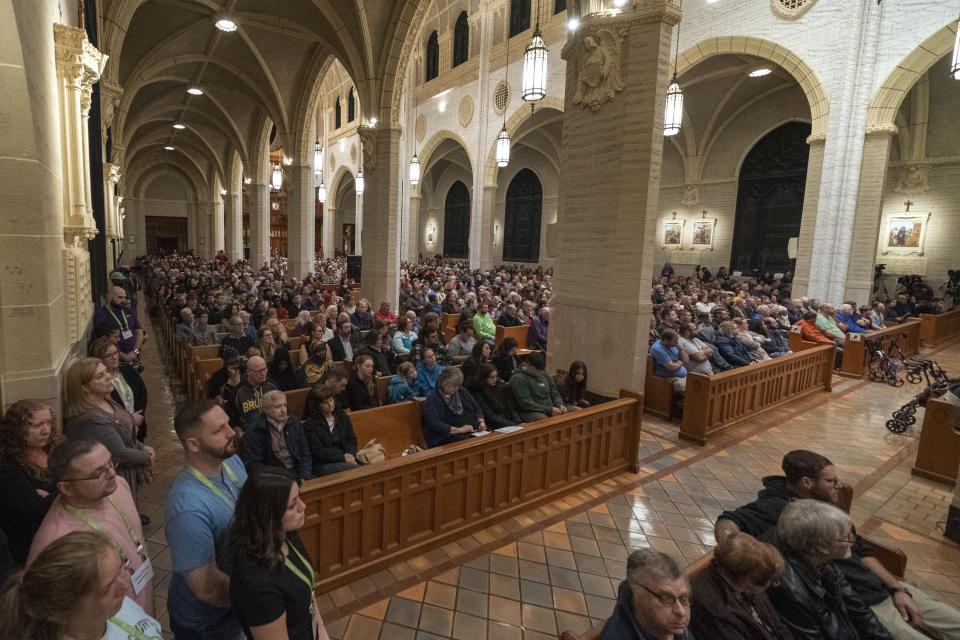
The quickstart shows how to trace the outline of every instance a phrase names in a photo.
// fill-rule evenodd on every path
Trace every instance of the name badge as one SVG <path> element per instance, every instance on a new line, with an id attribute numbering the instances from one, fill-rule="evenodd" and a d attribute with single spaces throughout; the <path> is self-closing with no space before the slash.
<path id="1" fill-rule="evenodd" d="M 128 339 L 132 337 L 133 335 L 132 331 L 129 329 L 121 331 L 121 335 L 122 339 Z"/>
<path id="2" fill-rule="evenodd" d="M 154 576 L 154 572 L 150 559 L 146 558 L 143 563 L 131 574 L 131 579 L 135 594 L 139 595 L 145 587 L 147 585 L 151 582 Z"/>

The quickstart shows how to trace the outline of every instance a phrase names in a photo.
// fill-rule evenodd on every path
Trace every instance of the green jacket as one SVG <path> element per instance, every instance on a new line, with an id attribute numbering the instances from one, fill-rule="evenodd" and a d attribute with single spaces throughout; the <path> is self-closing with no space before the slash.
<path id="1" fill-rule="evenodd" d="M 558 408 L 563 406 L 563 400 L 553 379 L 543 371 L 536 374 L 529 374 L 522 365 L 517 368 L 511 377 L 509 383 L 520 412 L 525 413 L 541 413 L 551 417 L 554 406 Z"/>
<path id="2" fill-rule="evenodd" d="M 480 338 L 493 338 L 496 333 L 496 327 L 494 322 L 490 315 L 477 313 L 473 318 L 473 327 L 479 339 Z"/>

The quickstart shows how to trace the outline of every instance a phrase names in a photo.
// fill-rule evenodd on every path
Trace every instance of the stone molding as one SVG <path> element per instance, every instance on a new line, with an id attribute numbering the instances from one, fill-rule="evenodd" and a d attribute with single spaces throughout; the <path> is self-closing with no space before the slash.
<path id="1" fill-rule="evenodd" d="M 816 4 L 817 0 L 770 0 L 771 10 L 777 17 L 786 20 L 795 20 L 800 18 Z"/>

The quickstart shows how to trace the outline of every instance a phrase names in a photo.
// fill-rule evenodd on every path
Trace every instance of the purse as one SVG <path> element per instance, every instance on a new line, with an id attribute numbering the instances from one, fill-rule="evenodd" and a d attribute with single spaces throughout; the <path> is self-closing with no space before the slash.
<path id="1" fill-rule="evenodd" d="M 355 457 L 360 463 L 365 465 L 370 464 L 375 464 L 383 461 L 387 458 L 386 449 L 374 439 L 371 440 L 358 451 Z"/>

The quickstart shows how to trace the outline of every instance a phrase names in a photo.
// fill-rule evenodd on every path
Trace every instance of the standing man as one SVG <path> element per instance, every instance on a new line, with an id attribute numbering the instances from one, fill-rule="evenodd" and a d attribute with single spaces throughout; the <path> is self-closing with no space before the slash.
<path id="1" fill-rule="evenodd" d="M 243 463 L 236 454 L 235 434 L 224 411 L 213 401 L 188 403 L 175 417 L 174 427 L 183 447 L 187 465 L 174 482 L 168 496 L 165 516 L 166 538 L 170 548 L 172 574 L 168 590 L 168 607 L 171 628 L 177 640 L 238 640 L 243 637 L 242 627 L 230 607 L 229 577 L 216 563 L 224 551 L 238 496 L 247 476 Z"/>
<path id="2" fill-rule="evenodd" d="M 126 586 L 127 595 L 152 616 L 154 608 L 152 584 L 154 573 L 149 557 L 139 517 L 129 485 L 123 478 L 118 477 L 110 453 L 105 446 L 93 440 L 79 438 L 65 441 L 51 452 L 48 461 L 49 473 L 59 492 L 35 535 L 27 559 L 27 567 L 50 544 L 71 532 L 92 530 L 104 535 L 117 552 L 125 568 L 122 572 Z"/>
<path id="3" fill-rule="evenodd" d="M 128 298 L 125 288 L 115 285 L 110 287 L 107 304 L 97 309 L 94 315 L 93 326 L 97 329 L 107 333 L 120 330 L 120 339 L 117 345 L 120 353 L 121 364 L 133 364 L 138 361 L 144 338 L 144 332 L 139 323 L 136 314 L 128 305 Z"/>

